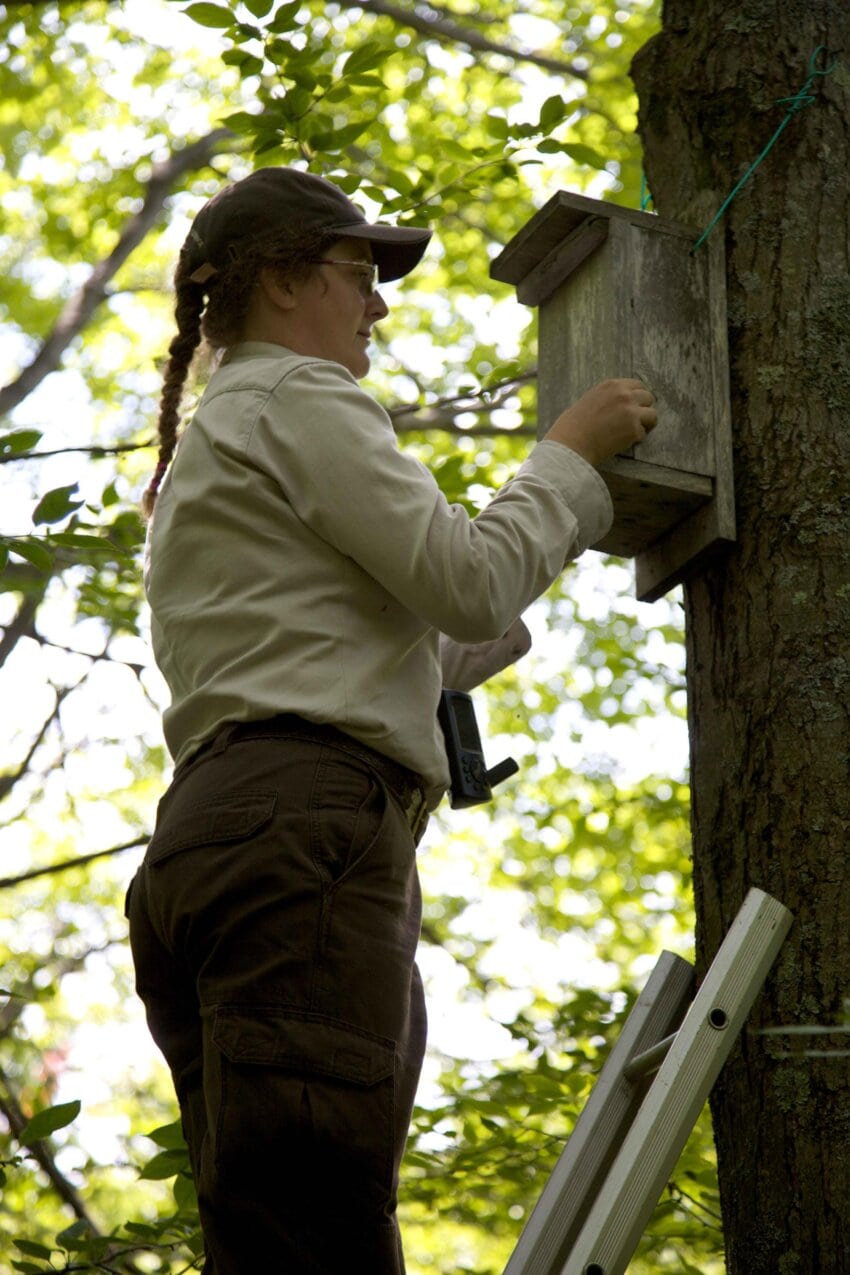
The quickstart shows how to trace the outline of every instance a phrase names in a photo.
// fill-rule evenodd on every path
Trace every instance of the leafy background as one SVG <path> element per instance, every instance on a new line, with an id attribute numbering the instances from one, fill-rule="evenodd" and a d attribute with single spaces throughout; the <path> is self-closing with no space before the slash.
<path id="1" fill-rule="evenodd" d="M 0 559 L 0 685 L 7 729 L 0 745 L 0 845 L 2 852 L 0 1051 L 0 1270 L 184 1271 L 201 1264 L 195 1204 L 168 1076 L 148 1041 L 133 992 L 122 903 L 169 773 L 158 718 L 166 695 L 150 656 L 139 566 L 143 534 L 137 502 L 151 468 L 160 372 L 171 330 L 169 278 L 190 218 L 220 184 L 261 164 L 296 163 L 336 180 L 372 215 L 437 229 L 425 263 L 401 289 L 394 285 L 369 388 L 391 411 L 403 443 L 429 464 L 449 497 L 476 510 L 522 460 L 535 433 L 535 318 L 488 274 L 490 261 L 559 185 L 637 207 L 642 196 L 629 60 L 659 24 L 653 0 L 456 4 L 450 9 L 405 2 L 200 4 L 93 1 L 0 6 L 0 380 Z M 535 651 L 476 695 L 492 758 L 514 754 L 522 769 L 485 811 L 437 814 L 420 859 L 426 900 L 421 962 L 430 993 L 431 1045 L 404 1178 L 401 1214 L 411 1275 L 501 1271 L 629 1007 L 662 947 L 691 955 L 687 765 L 681 610 L 675 594 L 649 607 L 634 601 L 629 567 L 588 554 L 529 613 Z M 721 1271 L 722 1255 L 710 1130 L 700 1121 L 640 1245 L 634 1272 Z"/>

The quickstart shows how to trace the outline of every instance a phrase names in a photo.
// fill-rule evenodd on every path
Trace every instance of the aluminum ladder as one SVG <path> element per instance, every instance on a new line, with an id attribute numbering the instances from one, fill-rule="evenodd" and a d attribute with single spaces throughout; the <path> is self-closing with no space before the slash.
<path id="1" fill-rule="evenodd" d="M 695 996 L 693 967 L 680 957 L 664 951 L 627 1019 L 505 1269 L 504 1275 L 624 1275 L 647 1223 L 718 1074 L 732 1048 L 792 923 L 792 914 L 773 897 L 754 887 L 748 894 Z"/>

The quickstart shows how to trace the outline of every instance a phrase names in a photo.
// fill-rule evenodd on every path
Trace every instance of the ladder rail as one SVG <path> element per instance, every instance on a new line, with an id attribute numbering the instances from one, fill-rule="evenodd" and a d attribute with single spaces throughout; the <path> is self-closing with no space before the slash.
<path id="1" fill-rule="evenodd" d="M 782 904 L 762 891 L 752 888 L 721 946 L 637 1114 L 581 1232 L 559 1275 L 623 1275 L 656 1203 L 721 1068 L 731 1050 L 792 923 L 792 915 Z"/>
<path id="2" fill-rule="evenodd" d="M 625 1132 L 634 1118 L 647 1087 L 627 1081 L 625 1074 L 632 1058 L 650 1047 L 682 1021 L 693 992 L 693 968 L 685 959 L 664 950 L 631 1011 L 582 1110 L 562 1154 L 556 1164 L 508 1262 L 503 1275 L 557 1275 L 570 1248 L 582 1228 L 604 1178 L 616 1156 Z"/>
<path id="3" fill-rule="evenodd" d="M 718 1074 L 732 1048 L 791 925 L 793 916 L 780 902 L 755 887 L 748 894 L 692 1001 L 693 968 L 681 958 L 664 951 L 635 1003 L 504 1270 L 504 1275 L 624 1275 L 645 1226 Z"/>

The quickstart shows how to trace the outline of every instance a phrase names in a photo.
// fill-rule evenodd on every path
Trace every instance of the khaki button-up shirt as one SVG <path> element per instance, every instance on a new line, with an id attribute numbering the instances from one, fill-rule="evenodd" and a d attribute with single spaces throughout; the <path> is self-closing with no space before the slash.
<path id="1" fill-rule="evenodd" d="M 559 574 L 566 561 L 600 538 L 611 524 L 611 505 L 606 487 L 595 469 L 559 442 L 538 442 L 517 473 L 475 519 L 446 501 L 429 470 L 399 448 L 389 417 L 343 367 L 331 361 L 302 357 L 274 344 L 246 343 L 232 347 L 214 373 L 160 491 L 149 533 L 145 580 L 151 610 L 154 655 L 173 695 L 164 719 L 165 738 L 176 762 L 182 762 L 226 722 L 261 719 L 286 711 L 333 725 L 422 775 L 434 806 L 448 783 L 447 762 L 435 712 L 441 687 L 440 633 L 463 645 L 496 639 Z"/>

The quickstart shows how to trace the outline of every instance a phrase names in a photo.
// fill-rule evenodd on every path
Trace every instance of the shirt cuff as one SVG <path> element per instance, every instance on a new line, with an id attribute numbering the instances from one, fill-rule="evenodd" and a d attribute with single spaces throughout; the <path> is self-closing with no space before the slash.
<path id="1" fill-rule="evenodd" d="M 573 557 L 577 555 L 603 538 L 613 523 L 613 507 L 609 491 L 602 477 L 591 464 L 566 445 L 551 439 L 545 439 L 538 442 L 518 472 L 518 477 L 525 472 L 545 481 L 559 493 L 577 521 L 578 535 Z"/>

